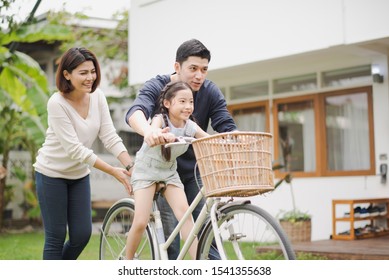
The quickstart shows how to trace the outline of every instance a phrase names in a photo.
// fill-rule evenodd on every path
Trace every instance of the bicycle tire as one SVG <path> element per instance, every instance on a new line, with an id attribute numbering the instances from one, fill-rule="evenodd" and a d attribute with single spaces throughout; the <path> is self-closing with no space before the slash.
<path id="1" fill-rule="evenodd" d="M 219 210 L 218 217 L 218 230 L 220 233 L 222 243 L 227 259 L 243 259 L 247 260 L 264 259 L 283 259 L 292 260 L 296 258 L 291 244 L 278 221 L 272 216 L 264 210 L 256 206 L 249 204 L 237 204 L 223 207 Z M 199 239 L 199 243 L 197 253 L 197 259 L 217 259 L 221 257 L 211 255 L 218 251 L 217 250 L 213 241 L 214 237 L 214 232 L 210 220 L 206 225 Z M 229 230 L 233 230 L 232 234 Z"/>
<path id="2" fill-rule="evenodd" d="M 135 211 L 134 202 L 130 199 L 122 199 L 113 205 L 107 212 L 103 221 L 100 238 L 99 259 L 102 260 L 125 260 L 125 248 L 128 232 L 131 227 Z M 148 224 L 145 230 L 140 244 L 135 255 L 134 259 L 151 260 L 155 258 L 155 254 L 153 244 L 153 238 Z"/>

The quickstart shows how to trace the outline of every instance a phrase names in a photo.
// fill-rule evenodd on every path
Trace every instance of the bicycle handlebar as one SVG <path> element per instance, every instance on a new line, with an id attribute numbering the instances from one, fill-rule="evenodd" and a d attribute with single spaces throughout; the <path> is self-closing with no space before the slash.
<path id="1" fill-rule="evenodd" d="M 194 140 L 197 138 L 189 137 L 180 136 L 175 139 L 175 142 L 173 142 L 165 144 L 166 149 L 167 148 L 173 146 L 182 145 L 191 144 L 193 140 Z"/>

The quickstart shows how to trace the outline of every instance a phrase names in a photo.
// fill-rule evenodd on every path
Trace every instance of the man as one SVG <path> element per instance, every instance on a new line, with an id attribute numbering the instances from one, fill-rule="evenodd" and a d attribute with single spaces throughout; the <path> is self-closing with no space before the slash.
<path id="1" fill-rule="evenodd" d="M 164 134 L 169 132 L 168 128 L 155 130 L 150 127 L 148 119 L 153 117 L 158 106 L 157 101 L 162 89 L 168 82 L 180 80 L 189 84 L 194 92 L 194 110 L 193 115 L 196 121 L 201 128 L 206 132 L 210 121 L 213 129 L 218 133 L 232 131 L 237 129 L 233 120 L 226 107 L 226 102 L 223 95 L 218 87 L 212 82 L 206 79 L 208 69 L 208 65 L 211 59 L 210 51 L 198 40 L 192 39 L 181 44 L 177 50 L 176 55 L 176 61 L 174 65 L 175 73 L 166 75 L 159 75 L 146 82 L 140 90 L 138 95 L 133 104 L 128 111 L 126 115 L 126 122 L 138 133 L 144 136 L 144 139 L 149 146 L 161 145 L 166 143 Z M 196 161 L 193 149 L 190 146 L 187 152 L 177 159 L 179 175 L 184 186 L 189 205 L 190 205 L 196 196 L 199 190 L 195 177 L 194 168 Z M 164 199 L 158 201 L 161 212 L 166 237 L 170 234 L 177 222 L 168 205 Z M 179 251 L 179 238 L 177 238 L 168 251 L 169 259 L 177 259 Z M 198 205 L 193 213 L 193 218 L 196 220 L 204 203 L 204 201 Z M 199 173 L 196 178 L 200 178 Z"/>

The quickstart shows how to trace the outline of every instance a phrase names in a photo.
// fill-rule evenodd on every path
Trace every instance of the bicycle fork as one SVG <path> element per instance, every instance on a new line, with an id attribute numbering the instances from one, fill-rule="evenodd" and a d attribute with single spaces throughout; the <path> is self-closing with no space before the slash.
<path id="1" fill-rule="evenodd" d="M 213 204 L 210 212 L 211 224 L 213 229 L 215 242 L 220 256 L 222 260 L 226 260 L 227 258 L 222 242 L 222 236 L 218 222 L 219 219 L 222 218 L 222 214 L 220 206 L 220 198 L 217 203 Z M 240 260 L 244 260 L 244 257 L 242 253 L 239 245 L 238 240 L 246 236 L 240 233 L 236 233 L 234 227 L 234 219 L 229 220 L 224 226 L 225 229 L 228 229 L 228 235 L 229 233 L 228 239 L 231 241 L 233 249 L 237 258 Z M 227 236 L 223 237 L 227 239 Z"/>
<path id="2" fill-rule="evenodd" d="M 212 207 L 210 212 L 211 224 L 213 229 L 215 242 L 221 259 L 226 260 L 227 259 L 225 251 L 222 242 L 222 238 L 220 229 L 218 224 L 218 220 L 221 214 L 222 213 L 218 210 L 219 206 L 219 203 L 215 203 Z M 229 236 L 230 241 L 232 242 L 233 248 L 239 260 L 240 259 L 244 259 L 239 247 L 238 243 L 236 238 L 234 238 L 236 235 L 234 229 L 233 224 L 227 223 L 226 227 L 228 228 Z"/>

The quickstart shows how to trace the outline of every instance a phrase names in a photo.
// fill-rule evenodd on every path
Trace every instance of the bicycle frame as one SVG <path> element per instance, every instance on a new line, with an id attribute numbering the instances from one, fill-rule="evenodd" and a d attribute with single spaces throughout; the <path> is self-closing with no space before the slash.
<path id="1" fill-rule="evenodd" d="M 178 260 L 182 260 L 185 256 L 194 240 L 200 231 L 206 220 L 210 215 L 210 219 L 214 233 L 215 242 L 221 259 L 227 259 L 222 244 L 221 239 L 217 225 L 218 219 L 216 213 L 219 206 L 221 198 L 213 197 L 208 197 L 205 202 L 204 206 L 195 222 L 193 227 L 189 234 L 188 239 L 184 243 L 177 258 Z M 161 239 L 157 235 L 157 250 L 159 257 L 163 260 L 168 259 L 167 250 L 179 233 L 184 223 L 191 215 L 204 196 L 203 194 L 205 189 L 203 186 L 185 213 L 183 217 L 178 223 L 166 241 L 163 234 Z M 155 221 L 155 232 L 162 228 L 162 225 L 160 221 L 160 213 L 155 200 L 153 203 L 153 214 Z M 176 142 L 166 144 L 165 147 L 190 143 L 196 138 L 190 137 L 179 137 Z M 233 234 L 232 230 L 230 228 L 230 233 Z M 234 249 L 236 249 L 236 244 L 234 244 Z"/>
<path id="2" fill-rule="evenodd" d="M 185 213 L 182 219 L 178 223 L 170 235 L 167 240 L 165 240 L 157 237 L 156 240 L 158 244 L 153 245 L 157 247 L 155 252 L 158 252 L 158 257 L 162 260 L 167 260 L 168 258 L 167 250 L 174 240 L 179 233 L 183 225 L 188 218 L 190 218 L 194 210 L 203 198 L 203 193 L 202 195 L 203 187 L 197 195 Z M 217 205 L 221 198 L 207 198 L 205 203 L 198 217 L 195 222 L 193 227 L 188 237 L 185 241 L 181 250 L 176 260 L 183 260 L 189 249 L 194 240 L 200 231 L 210 212 L 212 207 L 215 208 L 214 206 Z M 153 201 L 153 208 L 152 215 L 154 218 L 154 222 L 155 232 L 157 232 L 157 228 L 162 225 L 157 224 L 160 218 L 160 214 L 158 209 L 156 205 L 156 201 Z"/>
<path id="3" fill-rule="evenodd" d="M 229 193 L 212 193 L 209 198 L 204 196 L 206 188 L 203 186 L 169 236 L 165 239 L 160 212 L 155 198 L 161 193 L 156 193 L 153 202 L 145 238 L 142 246 L 139 250 L 138 256 L 142 256 L 143 248 L 146 248 L 145 253 L 146 259 L 149 255 L 147 248 L 152 250 L 151 258 L 161 260 L 169 260 L 167 250 L 179 234 L 187 219 L 192 219 L 191 215 L 199 205 L 203 198 L 206 200 L 193 226 L 178 255 L 177 260 L 183 260 L 194 241 L 198 236 L 199 244 L 196 257 L 200 259 L 214 258 L 221 259 L 252 259 L 257 253 L 257 246 L 263 246 L 265 251 L 270 248 L 277 253 L 273 258 L 280 259 L 295 259 L 295 255 L 292 247 L 282 228 L 276 219 L 261 208 L 251 205 L 250 199 L 246 199 L 234 201 L 235 192 Z M 107 233 L 111 232 L 111 223 L 118 222 L 122 227 L 131 226 L 131 214 L 128 221 L 121 222 L 122 213 L 134 213 L 135 209 L 133 198 L 126 198 L 127 202 L 119 205 L 115 203 L 108 212 L 104 220 L 103 227 L 107 221 Z M 110 252 L 115 260 L 117 255 L 122 259 L 125 248 L 123 231 L 112 229 L 112 240 L 113 248 Z M 106 244 L 100 246 L 100 257 L 106 254 L 106 246 L 110 246 L 110 241 L 102 237 Z M 178 145 L 191 143 L 191 139 L 180 138 L 176 142 L 166 145 Z M 246 193 L 242 197 L 258 194 L 256 189 L 254 192 Z M 231 197 L 228 201 L 220 201 L 222 197 Z M 104 235 L 106 227 L 101 233 Z M 226 253 L 225 247 L 228 251 L 228 257 Z M 129 214 L 123 214 L 125 218 Z M 217 183 L 210 181 L 209 184 Z M 123 243 L 124 248 L 120 247 Z M 219 194 L 221 197 L 215 197 Z"/>

